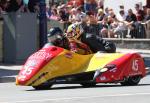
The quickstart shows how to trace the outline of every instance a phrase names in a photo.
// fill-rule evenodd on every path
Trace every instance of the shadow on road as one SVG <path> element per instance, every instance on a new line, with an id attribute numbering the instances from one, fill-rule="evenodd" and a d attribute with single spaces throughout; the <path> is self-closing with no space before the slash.
<path id="1" fill-rule="evenodd" d="M 43 89 L 46 90 L 59 90 L 72 89 L 77 89 L 84 88 L 82 89 L 87 88 L 109 88 L 112 87 L 110 88 L 114 87 L 112 88 L 117 87 L 123 87 L 121 88 L 130 87 L 132 86 L 122 86 L 118 84 L 114 84 L 113 86 L 113 84 L 109 85 L 105 84 L 107 85 L 103 84 L 105 85 L 97 85 L 93 87 L 89 87 L 77 86 L 72 86 L 58 87 L 54 87 L 47 89 Z M 150 86 L 150 84 L 138 84 L 140 85 L 135 85 L 138 86 Z M 32 89 L 28 90 L 25 91 L 42 91 L 44 90 L 39 90 Z"/>
<path id="2" fill-rule="evenodd" d="M 144 59 L 145 65 L 146 67 L 150 67 L 150 57 L 145 57 Z"/>

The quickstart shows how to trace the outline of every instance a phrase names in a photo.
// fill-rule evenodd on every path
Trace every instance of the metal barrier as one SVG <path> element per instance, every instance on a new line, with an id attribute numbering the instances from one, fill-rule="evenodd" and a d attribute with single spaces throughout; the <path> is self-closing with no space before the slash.
<path id="1" fill-rule="evenodd" d="M 25 61 L 29 55 L 36 51 L 38 48 L 38 37 L 37 30 L 38 32 L 37 25 L 37 14 L 31 13 L 9 13 L 4 15 L 3 14 L 4 23 L 3 40 L 3 61 L 7 63 L 21 63 Z"/>
<path id="2" fill-rule="evenodd" d="M 150 38 L 150 20 L 144 23 L 141 23 L 144 25 L 146 32 L 146 38 Z"/>
<path id="3" fill-rule="evenodd" d="M 136 28 L 135 28 L 137 33 L 135 34 L 135 38 L 146 38 L 146 31 L 144 25 L 140 23 L 138 23 L 136 24 Z"/>
<path id="4" fill-rule="evenodd" d="M 137 23 L 133 26 L 135 27 L 130 28 L 132 27 L 128 27 L 126 31 L 125 29 L 125 31 L 123 35 L 124 35 L 123 38 L 128 38 L 141 39 L 139 38 L 143 39 L 146 38 L 146 30 L 143 24 L 141 23 Z"/>
<path id="5" fill-rule="evenodd" d="M 2 62 L 3 56 L 3 21 L 0 21 L 0 62 Z"/>

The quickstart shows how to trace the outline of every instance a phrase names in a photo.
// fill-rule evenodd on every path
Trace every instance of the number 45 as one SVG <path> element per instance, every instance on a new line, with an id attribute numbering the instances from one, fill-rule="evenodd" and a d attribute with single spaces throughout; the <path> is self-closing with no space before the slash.
<path id="1" fill-rule="evenodd" d="M 138 62 L 138 60 L 133 60 L 132 66 L 132 70 L 137 71 L 138 71 L 139 67 Z"/>

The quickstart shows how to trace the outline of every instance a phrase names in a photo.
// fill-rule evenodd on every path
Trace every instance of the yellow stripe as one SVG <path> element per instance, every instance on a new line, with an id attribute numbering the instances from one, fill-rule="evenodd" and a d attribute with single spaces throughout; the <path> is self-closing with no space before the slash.
<path id="1" fill-rule="evenodd" d="M 86 71 L 86 72 L 95 70 L 101 68 L 102 68 L 107 64 L 113 61 L 118 58 L 119 58 L 125 54 L 115 53 L 110 53 L 108 54 L 104 53 L 106 54 L 102 53 L 96 53 L 90 61 L 90 62 Z"/>

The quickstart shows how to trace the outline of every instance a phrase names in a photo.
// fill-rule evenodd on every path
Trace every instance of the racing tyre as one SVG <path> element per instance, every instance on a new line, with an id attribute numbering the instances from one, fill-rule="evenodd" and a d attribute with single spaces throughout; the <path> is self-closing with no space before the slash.
<path id="1" fill-rule="evenodd" d="M 49 88 L 53 85 L 51 84 L 43 84 L 36 86 L 31 86 L 36 90 L 44 90 L 51 89 Z"/>
<path id="2" fill-rule="evenodd" d="M 96 83 L 81 83 L 82 86 L 86 88 L 87 87 L 92 87 L 96 86 Z"/>
<path id="3" fill-rule="evenodd" d="M 121 85 L 124 86 L 129 86 L 138 85 L 139 81 L 140 83 L 141 77 L 142 76 L 134 76 L 130 77 L 123 82 L 121 82 Z"/>

